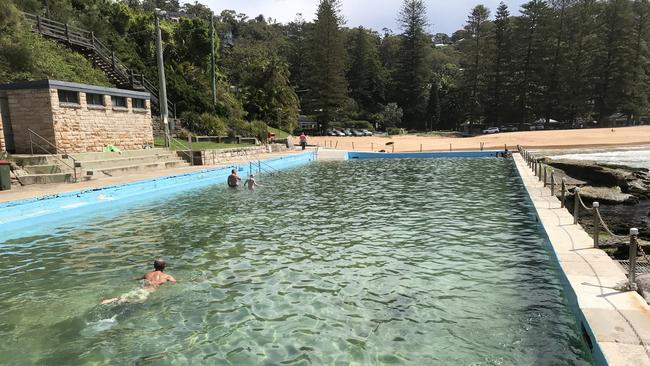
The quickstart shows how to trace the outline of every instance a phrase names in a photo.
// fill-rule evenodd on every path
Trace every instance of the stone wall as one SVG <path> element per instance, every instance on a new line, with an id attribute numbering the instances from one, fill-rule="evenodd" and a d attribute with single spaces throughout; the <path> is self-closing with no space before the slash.
<path id="1" fill-rule="evenodd" d="M 68 152 L 97 152 L 102 151 L 104 146 L 110 144 L 122 150 L 131 150 L 142 149 L 144 145 L 153 145 L 153 135 L 151 117 L 150 101 L 146 100 L 145 109 L 139 110 L 132 109 L 131 98 L 126 97 L 127 107 L 113 107 L 110 95 L 104 95 L 104 106 L 87 106 L 85 93 L 79 92 L 79 105 L 65 104 L 59 104 L 57 89 L 50 89 L 49 94 L 52 107 L 52 115 L 57 147 L 61 148 Z M 12 119 L 14 125 L 18 124 Z"/>
<path id="2" fill-rule="evenodd" d="M 230 162 L 234 159 L 241 163 L 242 161 L 255 160 L 260 158 L 260 155 L 267 154 L 269 151 L 267 146 L 250 146 L 252 147 L 247 147 L 223 149 L 214 149 L 198 151 L 194 151 L 194 165 L 216 165 L 221 163 Z M 178 155 L 189 162 L 189 157 L 186 153 L 178 152 Z M 239 158 L 244 158 L 244 160 L 237 160 Z"/>
<path id="3" fill-rule="evenodd" d="M 31 129 L 38 134 L 55 145 L 55 138 L 51 108 L 52 105 L 50 91 L 46 89 L 22 89 L 7 91 L 9 114 L 12 125 L 16 153 L 21 154 L 30 153 L 30 134 L 28 129 Z M 47 150 L 53 149 L 42 141 L 36 141 Z M 36 145 L 33 152 L 38 153 L 46 153 L 46 151 L 40 151 Z"/>
<path id="4" fill-rule="evenodd" d="M 170 133 L 174 136 L 178 136 L 183 135 L 182 131 L 181 120 L 177 118 L 168 118 L 169 127 L 170 129 Z M 158 116 L 154 116 L 151 121 L 152 125 L 153 131 L 154 136 L 164 136 L 164 125 L 161 118 Z"/>

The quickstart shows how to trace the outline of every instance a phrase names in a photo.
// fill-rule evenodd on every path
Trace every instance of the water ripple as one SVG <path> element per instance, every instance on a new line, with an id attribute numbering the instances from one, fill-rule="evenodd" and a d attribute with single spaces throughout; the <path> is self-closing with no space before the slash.
<path id="1" fill-rule="evenodd" d="M 0 244 L 0 337 L 0 359 L 9 364 L 268 364 L 291 365 L 320 364 L 405 364 L 521 365 L 590 364 L 589 356 L 570 313 L 541 232 L 527 204 L 521 200 L 522 189 L 510 161 L 490 159 L 433 159 L 427 160 L 359 161 L 324 163 L 259 177 L 264 186 L 255 192 L 233 191 L 220 185 L 138 204 L 121 211 L 105 211 L 69 222 L 31 229 Z M 162 287 L 143 304 L 109 307 L 96 305 L 103 298 L 127 292 L 136 285 L 128 280 L 142 274 L 156 255 L 164 255 L 179 285 Z"/>

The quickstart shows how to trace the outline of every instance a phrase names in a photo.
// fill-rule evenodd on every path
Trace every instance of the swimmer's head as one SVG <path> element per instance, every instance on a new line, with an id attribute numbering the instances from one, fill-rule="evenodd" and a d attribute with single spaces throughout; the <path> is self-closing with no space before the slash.
<path id="1" fill-rule="evenodd" d="M 236 174 L 236 170 L 234 169 L 232 169 L 232 174 Z"/>
<path id="2" fill-rule="evenodd" d="M 164 271 L 166 264 L 163 258 L 156 258 L 154 261 L 153 266 L 154 264 L 154 269 L 157 271 Z"/>
<path id="3" fill-rule="evenodd" d="M 250 178 L 254 178 L 254 174 L 250 174 Z"/>

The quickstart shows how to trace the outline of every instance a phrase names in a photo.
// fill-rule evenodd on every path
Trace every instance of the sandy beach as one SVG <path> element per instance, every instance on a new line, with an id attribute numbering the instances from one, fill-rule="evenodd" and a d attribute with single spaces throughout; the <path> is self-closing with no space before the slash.
<path id="1" fill-rule="evenodd" d="M 634 127 L 587 129 L 509 132 L 471 137 L 464 137 L 423 136 L 415 135 L 387 136 L 357 137 L 351 136 L 342 137 L 324 136 L 308 136 L 309 144 L 346 150 L 367 151 L 377 151 L 382 150 L 399 152 L 416 151 L 438 151 L 461 150 L 479 150 L 483 142 L 483 149 L 503 149 L 505 145 L 512 150 L 518 145 L 530 148 L 558 149 L 579 148 L 650 145 L 650 126 L 638 126 Z M 297 137 L 294 143 L 298 143 Z M 394 144 L 385 145 L 390 142 Z"/>

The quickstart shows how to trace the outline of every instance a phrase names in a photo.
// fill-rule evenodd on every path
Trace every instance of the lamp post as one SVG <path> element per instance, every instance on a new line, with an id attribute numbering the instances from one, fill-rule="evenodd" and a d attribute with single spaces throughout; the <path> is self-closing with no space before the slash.
<path id="1" fill-rule="evenodd" d="M 165 137 L 165 147 L 171 147 L 171 137 L 169 127 L 167 102 L 166 83 L 165 73 L 164 69 L 163 50 L 159 16 L 163 16 L 167 13 L 159 9 L 155 9 L 156 42 L 157 56 L 157 62 L 159 78 L 159 105 L 162 121 L 163 121 Z"/>

